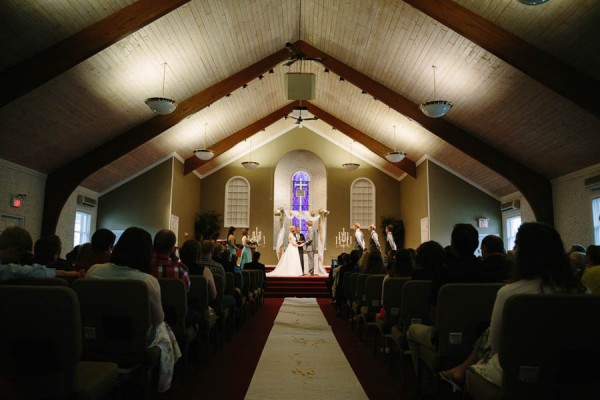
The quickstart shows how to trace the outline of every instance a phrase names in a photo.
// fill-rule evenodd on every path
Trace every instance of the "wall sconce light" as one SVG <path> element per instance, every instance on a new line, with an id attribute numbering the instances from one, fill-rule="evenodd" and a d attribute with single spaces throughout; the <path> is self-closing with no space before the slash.
<path id="1" fill-rule="evenodd" d="M 481 228 L 488 228 L 489 226 L 489 219 L 487 218 L 478 218 L 478 227 Z"/>

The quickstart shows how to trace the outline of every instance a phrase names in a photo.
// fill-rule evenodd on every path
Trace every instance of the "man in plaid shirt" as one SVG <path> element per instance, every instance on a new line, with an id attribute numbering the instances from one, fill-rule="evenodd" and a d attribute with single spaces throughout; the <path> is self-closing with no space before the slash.
<path id="1" fill-rule="evenodd" d="M 150 273 L 158 279 L 163 278 L 180 278 L 184 283 L 187 291 L 189 291 L 190 285 L 190 280 L 188 270 L 184 263 L 180 262 L 174 254 L 176 241 L 176 236 L 171 230 L 163 229 L 158 232 L 154 238 L 154 251 L 151 264 L 152 264 Z"/>

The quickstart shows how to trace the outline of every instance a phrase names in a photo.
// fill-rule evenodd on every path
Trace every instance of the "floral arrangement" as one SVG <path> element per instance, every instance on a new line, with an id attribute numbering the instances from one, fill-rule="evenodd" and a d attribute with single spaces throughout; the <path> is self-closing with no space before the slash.
<path id="1" fill-rule="evenodd" d="M 320 208 L 319 213 L 321 217 L 325 217 L 330 214 L 330 211 L 325 209 L 321 209 Z"/>
<path id="2" fill-rule="evenodd" d="M 274 216 L 282 216 L 284 213 L 284 208 L 282 207 L 280 207 L 274 210 Z"/>

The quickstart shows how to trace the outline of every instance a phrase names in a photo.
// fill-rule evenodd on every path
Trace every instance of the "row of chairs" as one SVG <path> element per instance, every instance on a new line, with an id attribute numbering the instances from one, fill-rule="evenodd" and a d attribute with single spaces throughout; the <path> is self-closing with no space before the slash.
<path id="1" fill-rule="evenodd" d="M 1 329 L 0 375 L 8 378 L 17 391 L 19 398 L 76 398 L 87 399 L 102 398 L 116 386 L 117 381 L 126 379 L 128 391 L 123 397 L 149 398 L 155 390 L 157 366 L 160 358 L 160 348 L 147 348 L 147 334 L 150 323 L 148 290 L 144 282 L 129 280 L 75 280 L 71 283 L 61 278 L 46 279 L 29 279 L 0 285 L 0 316 L 9 329 Z M 178 363 L 181 376 L 185 377 L 191 345 L 196 341 L 199 349 L 208 347 L 213 340 L 217 348 L 227 328 L 225 312 L 217 306 L 216 314 L 209 312 L 208 283 L 204 277 L 191 275 L 191 292 L 186 296 L 184 284 L 180 279 L 159 279 L 165 320 L 172 328 L 182 352 L 182 360 Z M 244 270 L 244 286 L 242 290 L 241 303 L 235 310 L 243 318 L 250 312 L 254 312 L 263 303 L 262 272 Z M 231 286 L 215 275 L 217 290 L 217 305 L 221 304 L 226 290 L 233 294 L 233 274 L 228 272 L 226 280 L 231 282 Z M 188 306 L 202 316 L 201 322 L 194 326 L 186 326 Z M 38 385 L 31 385 L 37 380 L 44 380 Z"/>
<path id="2" fill-rule="evenodd" d="M 474 400 L 536 398 L 595 398 L 600 391 L 599 367 L 589 360 L 600 354 L 600 325 L 594 317 L 600 310 L 600 296 L 580 295 L 543 295 L 516 295 L 508 300 L 504 310 L 502 340 L 499 361 L 504 373 L 502 389 L 497 387 L 470 370 L 467 376 L 466 393 Z M 395 354 L 400 354 L 400 369 L 403 370 L 403 360 L 408 353 L 406 331 L 412 323 L 434 324 L 438 339 L 437 350 L 422 348 L 420 353 L 417 383 L 420 388 L 422 372 L 426 369 L 436 372 L 453 367 L 465 360 L 472 350 L 473 344 L 489 324 L 496 293 L 502 285 L 493 283 L 447 284 L 440 289 L 435 320 L 431 321 L 430 307 L 428 303 L 432 281 L 412 280 L 408 278 L 389 278 L 380 286 L 381 275 L 352 274 L 344 283 L 349 285 L 345 291 L 351 297 L 345 307 L 350 310 L 349 303 L 362 312 L 357 320 L 364 327 L 370 327 L 375 310 L 379 310 L 382 293 L 386 320 L 376 320 L 377 330 L 373 339 L 376 355 L 380 338 L 386 346 L 391 345 L 390 369 Z"/>

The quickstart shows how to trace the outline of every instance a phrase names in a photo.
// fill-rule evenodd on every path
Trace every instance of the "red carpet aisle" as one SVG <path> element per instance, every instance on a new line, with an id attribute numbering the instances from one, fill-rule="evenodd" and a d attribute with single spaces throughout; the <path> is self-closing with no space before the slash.
<path id="1" fill-rule="evenodd" d="M 246 395 L 246 400 L 287 399 L 367 399 L 368 398 L 334 336 L 332 331 L 315 299 L 311 298 L 286 298 L 275 321 Z"/>

